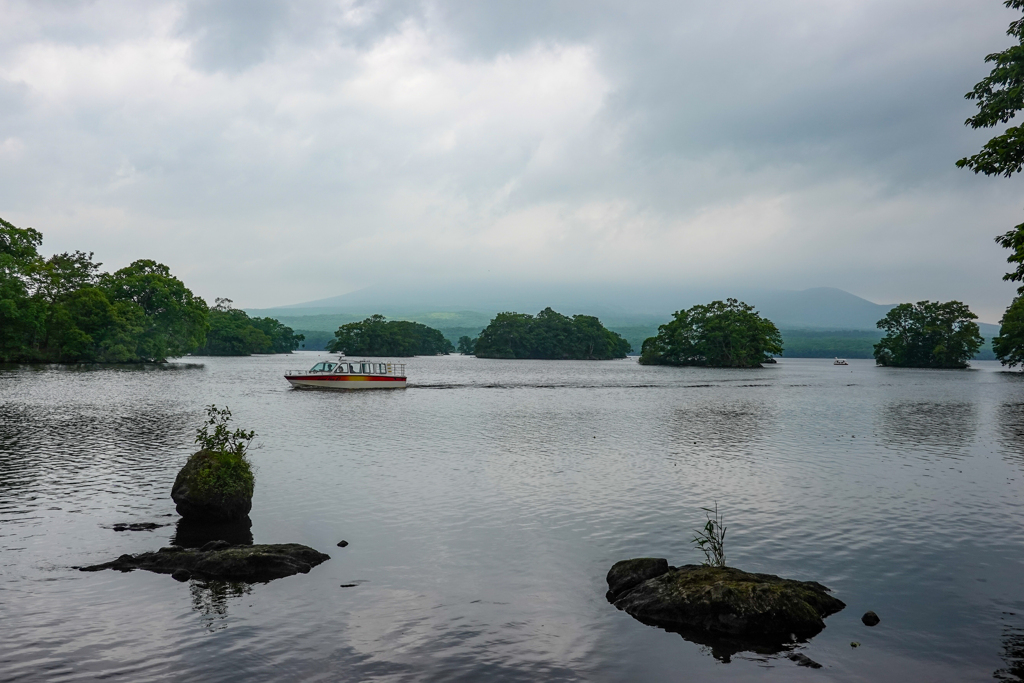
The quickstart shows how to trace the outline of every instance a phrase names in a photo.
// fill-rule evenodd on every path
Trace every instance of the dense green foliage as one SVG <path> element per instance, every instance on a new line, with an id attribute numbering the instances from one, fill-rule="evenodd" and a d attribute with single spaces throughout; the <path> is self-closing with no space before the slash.
<path id="1" fill-rule="evenodd" d="M 974 321 L 977 317 L 960 301 L 940 302 L 923 301 L 916 304 L 907 303 L 896 306 L 876 325 L 887 333 L 875 347 L 874 354 L 878 365 L 901 367 L 940 368 L 965 368 L 984 342 Z"/>
<path id="2" fill-rule="evenodd" d="M 458 338 L 457 351 L 460 353 L 466 355 L 474 355 L 477 339 L 464 335 Z"/>
<path id="3" fill-rule="evenodd" d="M 38 252 L 43 235 L 32 228 L 21 229 L 0 218 L 0 362 L 160 362 L 199 350 L 206 355 L 238 355 L 291 352 L 302 338 L 271 318 L 249 318 L 244 312 L 230 310 L 230 300 L 220 300 L 213 312 L 162 264 L 144 258 L 112 273 L 102 273 L 92 254 L 79 251 L 57 254 L 45 260 Z"/>
<path id="4" fill-rule="evenodd" d="M 565 316 L 554 311 L 549 307 L 535 315 L 507 312 L 496 315 L 475 341 L 473 352 L 477 357 L 486 358 L 554 359 L 576 359 L 599 360 L 625 357 L 631 349 L 628 342 L 616 333 L 606 329 L 596 317 L 584 315 Z"/>
<path id="5" fill-rule="evenodd" d="M 994 64 L 991 73 L 977 84 L 965 97 L 976 102 L 979 112 L 966 120 L 966 125 L 975 128 L 989 128 L 1008 123 L 1024 108 L 1024 16 L 1010 23 L 1007 34 L 1017 42 L 1003 51 L 987 55 L 984 62 Z M 990 176 L 999 175 L 1009 177 L 1024 170 L 1024 126 L 1010 126 L 1001 134 L 990 139 L 978 154 L 959 160 L 956 165 Z M 1008 325 L 1006 335 L 1002 331 L 994 344 L 996 354 L 1004 364 L 1015 365 L 1024 357 L 1024 335 L 1017 334 L 1015 324 L 1020 306 L 1018 296 L 1004 315 L 1004 326 Z M 1007 261 L 1014 265 L 1014 270 L 1004 275 L 1003 280 L 1024 283 L 1024 222 L 996 239 L 997 244 L 1012 251 Z M 1005 0 L 1004 5 L 1009 9 L 1024 10 L 1024 0 Z M 1020 285 L 1017 292 L 1024 296 L 1024 284 Z"/>
<path id="6" fill-rule="evenodd" d="M 676 312 L 670 322 L 659 327 L 657 335 L 646 340 L 643 345 L 640 360 L 640 364 L 660 364 L 682 366 L 734 367 L 760 367 L 762 363 L 772 362 L 772 356 L 783 353 L 782 337 L 772 321 L 761 317 L 751 306 L 730 298 L 726 302 L 718 301 Z"/>
<path id="7" fill-rule="evenodd" d="M 206 337 L 206 343 L 194 352 L 195 355 L 228 356 L 241 356 L 255 354 L 291 353 L 306 338 L 272 318 L 251 317 L 243 311 L 232 308 L 230 299 L 218 298 L 208 317 L 209 327 Z"/>
<path id="8" fill-rule="evenodd" d="M 1011 23 L 1006 34 L 1017 40 L 1016 44 L 1000 52 L 987 55 L 984 61 L 995 65 L 990 74 L 977 84 L 965 97 L 976 102 L 979 111 L 976 115 L 967 119 L 965 124 L 973 128 L 989 128 L 1010 122 L 1024 107 L 1024 17 Z M 1024 166 L 1024 126 L 1013 126 L 989 140 L 978 154 L 959 160 L 956 165 L 987 175 L 1001 175 L 1008 177 L 1020 172 Z M 1024 10 L 1024 0 L 1005 0 L 1004 5 L 1012 9 Z"/>
<path id="9" fill-rule="evenodd" d="M 254 474 L 246 453 L 256 435 L 254 431 L 239 429 L 232 431 L 229 427 L 231 416 L 230 408 L 218 409 L 214 404 L 207 408 L 208 420 L 197 430 L 195 442 L 200 448 L 190 481 L 194 494 L 202 497 L 223 496 L 227 497 L 240 496 L 252 497 L 254 489 Z"/>
<path id="10" fill-rule="evenodd" d="M 451 342 L 443 336 L 441 332 L 422 324 L 408 321 L 388 321 L 381 315 L 374 315 L 364 320 L 343 325 L 335 332 L 335 339 L 327 346 L 330 352 L 342 352 L 348 355 L 408 357 L 418 355 L 430 355 L 447 354 L 455 350 Z"/>
<path id="11" fill-rule="evenodd" d="M 1024 297 L 1017 297 L 1005 312 L 1001 322 L 1000 333 L 993 341 L 993 347 L 997 357 L 1005 365 L 1012 367 L 1019 365 L 1024 365 Z"/>
<path id="12" fill-rule="evenodd" d="M 101 273 L 90 252 L 63 253 L 45 259 L 37 252 L 43 236 L 32 228 L 20 229 L 0 218 L 0 361 L 115 362 L 161 361 L 170 356 L 183 355 L 204 342 L 207 326 L 207 306 L 161 264 L 142 259 L 113 273 Z"/>

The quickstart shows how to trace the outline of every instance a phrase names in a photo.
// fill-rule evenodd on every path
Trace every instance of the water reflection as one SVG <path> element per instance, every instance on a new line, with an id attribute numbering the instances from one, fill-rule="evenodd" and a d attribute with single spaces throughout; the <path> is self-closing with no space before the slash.
<path id="1" fill-rule="evenodd" d="M 1000 404 L 998 411 L 998 417 L 999 437 L 1001 442 L 1006 448 L 1004 456 L 1007 460 L 1024 467 L 1024 403 L 1015 402 Z"/>
<path id="2" fill-rule="evenodd" d="M 881 436 L 884 446 L 894 449 L 924 450 L 934 454 L 950 457 L 961 457 L 974 440 L 978 425 L 977 407 L 972 403 L 958 402 L 902 401 L 885 405 L 880 411 Z"/>
<path id="3" fill-rule="evenodd" d="M 223 629 L 227 627 L 228 606 L 231 599 L 238 598 L 251 593 L 252 589 L 251 585 L 239 582 L 209 581 L 193 580 L 190 584 L 190 592 L 193 609 L 201 615 L 203 625 L 207 630 L 214 631 Z"/>
<path id="4" fill-rule="evenodd" d="M 714 635 L 699 631 L 682 631 L 674 629 L 670 632 L 676 632 L 685 640 L 701 646 L 702 651 L 723 663 L 730 663 L 732 658 L 742 653 L 750 653 L 754 655 L 758 655 L 757 659 L 765 660 L 779 658 L 792 653 L 797 644 L 796 642 L 780 642 L 776 640 L 760 640 L 722 634 Z"/>
<path id="5" fill-rule="evenodd" d="M 996 680 L 1017 683 L 1024 682 L 1024 628 L 1007 626 L 1004 629 L 1002 658 L 1007 667 L 994 672 L 993 676 Z"/>
<path id="6" fill-rule="evenodd" d="M 211 541 L 222 540 L 234 545 L 252 545 L 254 541 L 251 520 L 247 514 L 242 520 L 213 524 L 190 521 L 183 518 L 178 521 L 175 533 L 171 540 L 171 544 L 187 548 L 199 548 Z"/>
<path id="7" fill-rule="evenodd" d="M 752 443 L 761 438 L 766 424 L 770 423 L 773 417 L 770 408 L 763 403 L 745 401 L 732 403 L 708 402 L 675 410 L 671 422 L 673 440 L 685 450 L 695 445 L 723 454 L 733 454 L 747 451 Z"/>

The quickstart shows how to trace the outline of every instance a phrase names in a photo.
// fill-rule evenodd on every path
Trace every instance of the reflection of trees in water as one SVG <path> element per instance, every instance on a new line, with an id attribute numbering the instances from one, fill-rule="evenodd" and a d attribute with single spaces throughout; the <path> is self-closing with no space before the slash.
<path id="1" fill-rule="evenodd" d="M 1006 448 L 1004 456 L 1008 461 L 1024 466 L 1024 403 L 1003 403 L 998 410 L 998 419 L 1000 440 Z"/>
<path id="2" fill-rule="evenodd" d="M 244 596 L 252 592 L 251 585 L 239 582 L 207 581 L 193 580 L 190 584 L 192 607 L 201 615 L 204 627 L 210 630 L 219 630 L 227 627 L 224 621 L 228 614 L 228 605 L 230 599 Z"/>
<path id="3" fill-rule="evenodd" d="M 1003 643 L 1003 653 L 1000 655 L 1007 667 L 994 672 L 993 676 L 996 680 L 1014 683 L 1024 682 L 1024 628 L 1008 626 L 1004 628 Z"/>
<path id="4" fill-rule="evenodd" d="M 671 425 L 673 439 L 683 447 L 692 447 L 695 441 L 700 448 L 729 454 L 739 452 L 761 437 L 766 424 L 770 423 L 773 417 L 772 411 L 762 403 L 749 401 L 727 403 L 709 402 L 685 407 L 677 410 L 673 416 Z"/>
<path id="5" fill-rule="evenodd" d="M 977 412 L 974 404 L 965 402 L 936 402 L 922 401 L 892 403 L 882 406 L 880 415 L 882 438 L 886 445 L 896 448 L 922 449 L 939 455 L 956 456 L 973 442 L 977 429 Z"/>

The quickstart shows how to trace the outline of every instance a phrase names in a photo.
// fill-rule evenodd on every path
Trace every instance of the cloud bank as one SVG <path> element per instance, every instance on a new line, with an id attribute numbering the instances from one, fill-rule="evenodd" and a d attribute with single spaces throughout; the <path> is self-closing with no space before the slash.
<path id="1" fill-rule="evenodd" d="M 960 298 L 988 320 L 997 320 L 1014 289 L 1001 281 L 1005 255 L 991 239 L 1022 220 L 1019 181 L 975 177 L 952 163 L 981 146 L 988 134 L 963 128 L 974 107 L 962 97 L 987 71 L 982 57 L 1009 44 L 1004 29 L 1015 16 L 995 0 L 801 0 L 709 2 L 502 1 L 210 0 L 172 2 L 0 0 L 0 217 L 44 231 L 46 250 L 91 249 L 111 268 L 145 256 L 165 262 L 200 295 L 230 297 L 241 306 L 266 307 L 329 296 L 382 282 L 500 281 L 648 284 L 652 287 L 732 284 L 776 288 L 839 287 L 881 302 Z"/>

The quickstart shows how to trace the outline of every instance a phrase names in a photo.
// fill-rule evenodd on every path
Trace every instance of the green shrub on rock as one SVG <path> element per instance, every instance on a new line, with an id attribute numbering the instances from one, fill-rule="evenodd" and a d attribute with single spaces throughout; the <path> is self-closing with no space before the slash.
<path id="1" fill-rule="evenodd" d="M 209 420 L 197 430 L 196 443 L 202 446 L 178 473 L 171 492 L 177 511 L 185 518 L 209 522 L 218 522 L 242 519 L 251 509 L 251 501 L 254 490 L 254 474 L 246 453 L 256 432 L 239 429 L 232 431 L 227 428 L 231 415 L 229 408 L 219 409 L 212 405 L 208 409 Z"/>

